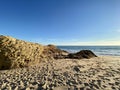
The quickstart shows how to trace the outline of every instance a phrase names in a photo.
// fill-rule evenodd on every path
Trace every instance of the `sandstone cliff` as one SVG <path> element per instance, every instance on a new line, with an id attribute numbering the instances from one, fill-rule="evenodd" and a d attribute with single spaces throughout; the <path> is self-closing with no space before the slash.
<path id="1" fill-rule="evenodd" d="M 6 69 L 18 67 L 23 67 L 27 66 L 40 62 L 41 56 L 40 56 L 44 49 L 44 47 L 43 46 L 39 44 L 35 44 L 33 43 L 27 42 L 20 40 L 7 36 L 2 36 L 1 34 L 0 39 L 0 69 Z"/>

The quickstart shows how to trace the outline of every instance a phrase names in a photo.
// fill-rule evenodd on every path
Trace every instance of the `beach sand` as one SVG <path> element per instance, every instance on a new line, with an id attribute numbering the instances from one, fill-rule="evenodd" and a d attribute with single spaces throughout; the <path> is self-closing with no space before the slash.
<path id="1" fill-rule="evenodd" d="M 43 62 L 38 65 L 25 68 L 14 69 L 10 70 L 1 70 L 0 73 L 0 90 L 120 90 L 120 57 L 114 56 L 101 56 L 97 57 L 89 59 L 83 59 L 79 60 L 75 59 L 63 59 L 55 60 L 47 62 Z"/>

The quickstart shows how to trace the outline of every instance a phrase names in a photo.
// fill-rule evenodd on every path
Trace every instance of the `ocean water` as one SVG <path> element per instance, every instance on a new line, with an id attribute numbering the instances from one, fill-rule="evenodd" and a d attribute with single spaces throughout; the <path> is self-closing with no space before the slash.
<path id="1" fill-rule="evenodd" d="M 120 56 L 120 46 L 56 46 L 59 48 L 63 50 L 65 50 L 71 53 L 73 53 L 77 52 L 81 50 L 89 50 L 93 51 L 96 55 L 109 55 L 116 56 Z"/>

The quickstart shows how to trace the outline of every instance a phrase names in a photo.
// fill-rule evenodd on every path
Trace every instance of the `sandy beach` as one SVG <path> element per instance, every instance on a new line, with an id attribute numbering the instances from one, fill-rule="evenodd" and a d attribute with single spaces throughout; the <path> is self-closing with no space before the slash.
<path id="1" fill-rule="evenodd" d="M 120 0 L 0 0 L 0 90 L 120 90 Z"/>
<path id="2" fill-rule="evenodd" d="M 43 62 L 38 65 L 25 68 L 14 69 L 10 70 L 1 70 L 0 73 L 0 90 L 120 90 L 120 57 L 114 56 L 101 56 L 97 57 L 89 59 L 79 59 L 81 60 L 73 59 L 63 59 L 55 60 L 47 62 Z"/>

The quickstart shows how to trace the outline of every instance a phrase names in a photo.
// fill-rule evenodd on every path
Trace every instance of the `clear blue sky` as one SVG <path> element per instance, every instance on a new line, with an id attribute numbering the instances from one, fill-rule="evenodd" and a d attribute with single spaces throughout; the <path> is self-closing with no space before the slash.
<path id="1" fill-rule="evenodd" d="M 0 34 L 5 35 L 13 36 L 13 37 L 29 41 L 36 42 L 44 44 L 50 44 L 48 43 L 59 45 L 120 45 L 120 0 L 0 0 Z"/>

